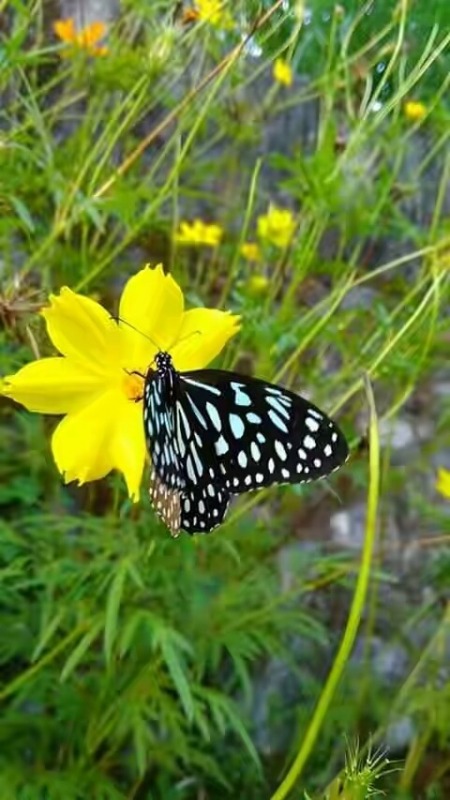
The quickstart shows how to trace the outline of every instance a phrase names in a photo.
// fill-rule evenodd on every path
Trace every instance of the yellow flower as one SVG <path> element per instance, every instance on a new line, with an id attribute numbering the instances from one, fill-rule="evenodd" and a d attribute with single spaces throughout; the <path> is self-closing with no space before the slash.
<path id="1" fill-rule="evenodd" d="M 243 257 L 250 261 L 256 262 L 261 260 L 261 252 L 258 244 L 253 242 L 244 242 L 241 246 L 240 251 Z"/>
<path id="2" fill-rule="evenodd" d="M 219 27 L 223 29 L 233 27 L 233 20 L 229 12 L 224 8 L 226 4 L 223 0 L 196 0 L 195 5 L 198 15 L 198 19 L 207 22 L 216 27 Z"/>
<path id="3" fill-rule="evenodd" d="M 203 245 L 213 247 L 217 247 L 220 243 L 223 233 L 223 229 L 218 225 L 205 223 L 198 219 L 191 223 L 187 222 L 181 222 L 179 231 L 175 237 L 178 244 L 185 245 Z"/>
<path id="4" fill-rule="evenodd" d="M 442 467 L 438 469 L 438 477 L 436 483 L 436 490 L 446 499 L 450 500 L 450 471 Z"/>
<path id="5" fill-rule="evenodd" d="M 66 482 L 77 480 L 79 484 L 104 477 L 113 469 L 119 469 L 124 475 L 130 497 L 137 501 L 145 459 L 145 444 L 142 407 L 143 381 L 134 371 L 145 374 L 159 348 L 170 351 L 176 369 L 181 371 L 202 368 L 210 362 L 237 331 L 239 317 L 217 310 L 202 308 L 185 311 L 182 291 L 173 278 L 159 265 L 153 269 L 146 267 L 127 281 L 120 301 L 119 318 L 138 330 L 116 321 L 100 304 L 65 287 L 55 296 L 51 296 L 49 306 L 42 311 L 50 338 L 62 357 L 44 358 L 25 366 L 14 375 L 6 377 L 0 385 L 0 391 L 33 412 L 66 415 L 56 428 L 52 438 L 52 449 L 56 464 Z"/>
<path id="6" fill-rule="evenodd" d="M 293 75 L 291 66 L 288 62 L 281 58 L 277 58 L 274 63 L 273 68 L 273 76 L 275 81 L 279 83 L 288 87 L 292 85 L 293 79 Z"/>
<path id="7" fill-rule="evenodd" d="M 85 51 L 90 55 L 100 56 L 107 54 L 107 47 L 103 45 L 99 45 L 100 40 L 105 36 L 106 30 L 106 24 L 100 21 L 95 21 L 77 31 L 75 25 L 75 21 L 71 18 L 63 20 L 59 20 L 54 23 L 53 28 L 55 33 L 61 41 L 68 45 L 71 45 Z"/>
<path id="8" fill-rule="evenodd" d="M 404 107 L 404 113 L 407 119 L 413 122 L 421 121 L 425 117 L 427 113 L 427 107 L 421 102 L 410 100 L 405 102 Z"/>
<path id="9" fill-rule="evenodd" d="M 267 291 L 269 287 L 269 280 L 266 276 L 262 274 L 258 274 L 250 277 L 246 283 L 246 287 L 250 295 L 257 296 L 264 295 Z"/>
<path id="10" fill-rule="evenodd" d="M 293 215 L 290 210 L 280 209 L 270 204 L 267 215 L 258 216 L 257 225 L 258 234 L 260 238 L 277 247 L 283 248 L 287 247 L 291 240 L 295 231 L 296 223 Z"/>

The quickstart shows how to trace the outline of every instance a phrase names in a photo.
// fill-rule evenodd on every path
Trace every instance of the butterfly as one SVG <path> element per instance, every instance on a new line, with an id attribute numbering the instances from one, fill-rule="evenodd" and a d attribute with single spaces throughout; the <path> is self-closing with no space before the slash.
<path id="1" fill-rule="evenodd" d="M 150 495 L 154 508 L 175 537 L 182 530 L 190 533 L 208 533 L 223 522 L 232 496 L 280 483 L 303 483 L 326 476 L 344 463 L 348 456 L 348 447 L 344 436 L 335 423 L 309 401 L 282 387 L 234 372 L 210 369 L 177 372 L 169 352 L 159 351 L 146 374 L 143 397 L 145 438 L 152 464 Z"/>

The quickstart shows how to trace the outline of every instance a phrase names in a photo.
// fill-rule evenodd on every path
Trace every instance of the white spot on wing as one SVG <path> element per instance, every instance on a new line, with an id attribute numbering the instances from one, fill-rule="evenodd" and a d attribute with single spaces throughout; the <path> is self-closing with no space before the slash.
<path id="1" fill-rule="evenodd" d="M 305 422 L 305 424 L 311 432 L 315 432 L 319 429 L 319 425 L 317 421 L 314 419 L 310 417 L 306 417 Z"/>
<path id="2" fill-rule="evenodd" d="M 217 396 L 221 396 L 221 391 L 215 387 L 211 386 L 211 385 L 195 381 L 195 380 L 183 376 L 181 379 L 182 380 L 205 391 L 207 391 Z"/>
<path id="3" fill-rule="evenodd" d="M 215 444 L 215 449 L 218 456 L 223 455 L 228 452 L 229 448 L 228 444 L 223 436 L 224 435 L 221 435 Z M 220 465 L 221 467 L 224 465 Z"/>
<path id="4" fill-rule="evenodd" d="M 245 384 L 240 384 L 235 382 L 231 382 L 230 386 L 235 392 L 235 402 L 237 406 L 247 407 L 251 405 L 251 400 L 249 396 L 243 390 Z"/>
<path id="5" fill-rule="evenodd" d="M 286 450 L 285 449 L 283 445 L 279 440 L 275 440 L 274 446 L 277 454 L 281 460 L 286 460 L 287 456 Z"/>
<path id="6" fill-rule="evenodd" d="M 238 415 L 231 413 L 229 416 L 229 422 L 231 430 L 235 438 L 238 439 L 242 437 L 244 433 L 244 424 L 242 420 Z"/>
<path id="7" fill-rule="evenodd" d="M 220 417 L 216 408 L 213 404 L 207 401 L 206 406 L 206 410 L 216 430 L 220 433 L 222 426 L 221 422 Z"/>
<path id="8" fill-rule="evenodd" d="M 271 408 L 268 413 L 269 418 L 270 418 L 274 425 L 284 433 L 288 433 L 288 429 L 284 422 L 276 412 Z"/>
<path id="9" fill-rule="evenodd" d="M 281 401 L 281 398 L 277 398 L 269 396 L 266 399 L 267 403 L 280 415 L 284 417 L 289 421 L 290 415 L 288 411 Z"/>
<path id="10" fill-rule="evenodd" d="M 244 469 L 245 469 L 248 463 L 248 459 L 246 453 L 242 450 L 241 450 L 238 455 L 237 459 L 240 466 Z"/>
<path id="11" fill-rule="evenodd" d="M 253 441 L 250 446 L 250 450 L 252 458 L 256 461 L 260 461 L 259 460 L 261 456 L 261 452 L 257 444 Z"/>

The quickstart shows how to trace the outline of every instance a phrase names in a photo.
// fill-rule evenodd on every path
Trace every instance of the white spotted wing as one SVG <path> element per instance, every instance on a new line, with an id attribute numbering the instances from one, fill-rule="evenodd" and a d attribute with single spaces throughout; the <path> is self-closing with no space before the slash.
<path id="1" fill-rule="evenodd" d="M 348 453 L 346 440 L 336 424 L 323 412 L 307 400 L 279 386 L 231 372 L 216 370 L 204 370 L 180 373 L 175 372 L 168 354 L 158 354 L 166 360 L 157 370 L 147 377 L 145 392 L 145 425 L 148 447 L 158 481 L 179 494 L 179 527 L 189 532 L 208 532 L 222 522 L 231 496 L 280 483 L 299 483 L 317 479 L 329 474 L 346 460 Z M 175 501 L 170 493 L 171 508 Z"/>

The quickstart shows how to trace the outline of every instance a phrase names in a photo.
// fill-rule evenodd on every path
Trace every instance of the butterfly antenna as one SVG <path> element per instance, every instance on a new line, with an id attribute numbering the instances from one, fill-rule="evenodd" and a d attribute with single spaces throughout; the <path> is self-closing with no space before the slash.
<path id="1" fill-rule="evenodd" d="M 193 336 L 194 335 L 201 335 L 201 331 L 196 330 L 191 332 L 181 339 L 179 340 L 175 340 L 173 341 L 168 349 L 168 352 L 170 352 L 175 343 L 179 344 L 187 340 Z"/>
<path id="2" fill-rule="evenodd" d="M 118 316 L 111 315 L 111 319 L 118 323 L 122 323 L 135 331 L 151 342 L 160 352 L 163 348 L 153 339 L 147 334 L 146 334 L 136 327 L 127 321 L 122 318 Z"/>

